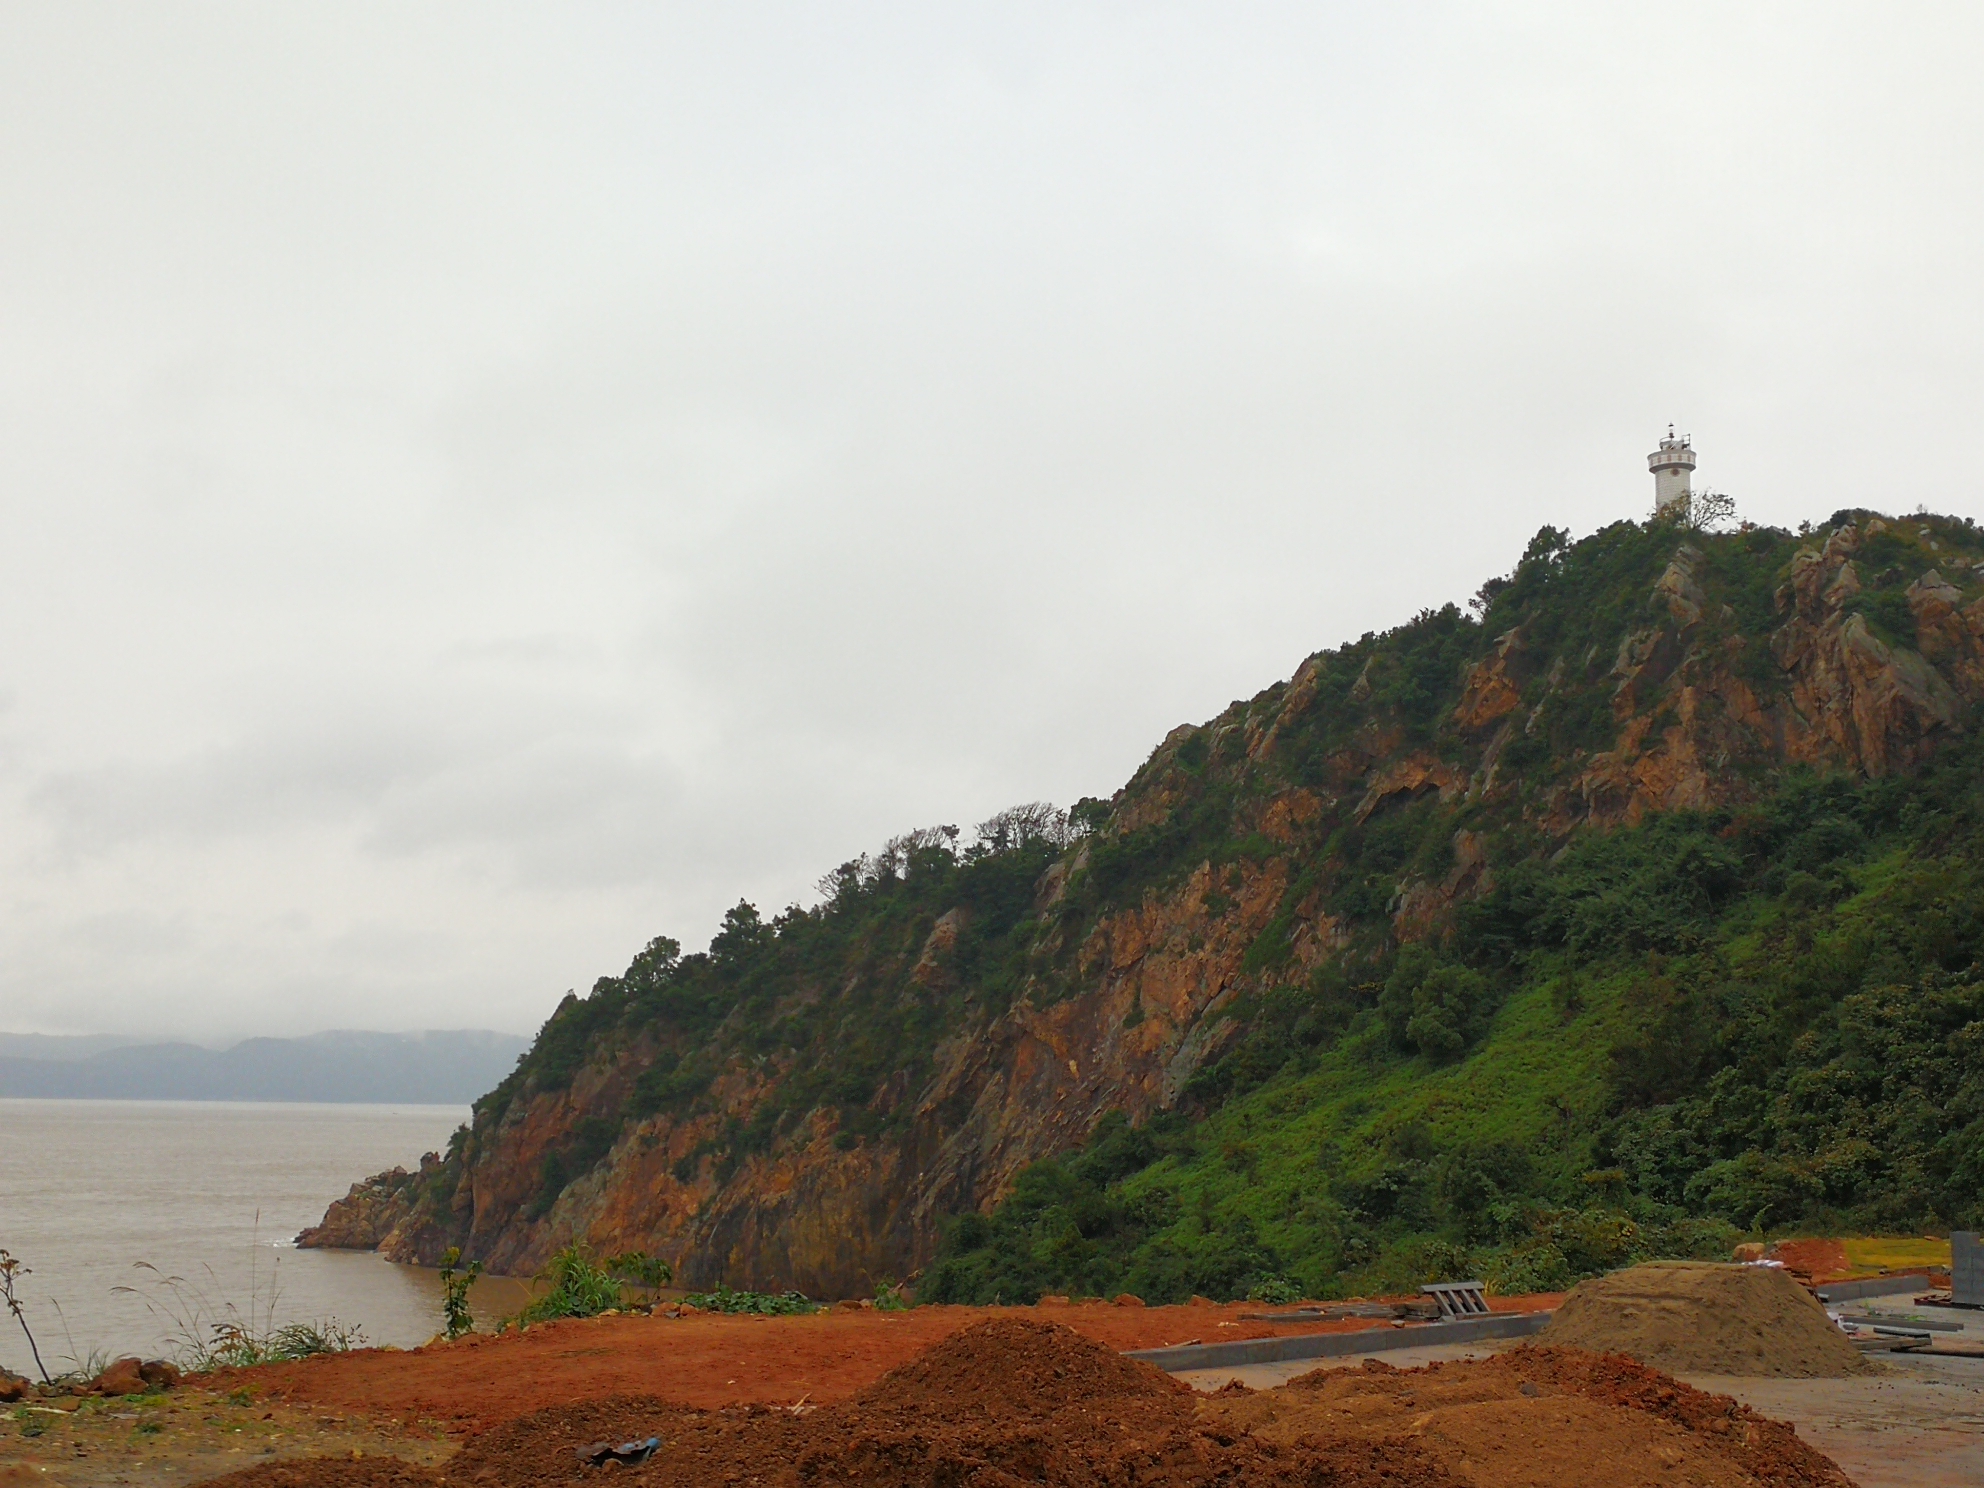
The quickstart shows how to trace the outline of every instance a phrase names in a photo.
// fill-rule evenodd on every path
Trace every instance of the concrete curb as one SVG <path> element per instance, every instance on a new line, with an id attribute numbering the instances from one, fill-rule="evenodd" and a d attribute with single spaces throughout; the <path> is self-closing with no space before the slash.
<path id="1" fill-rule="evenodd" d="M 1382 1327 L 1341 1333 L 1302 1334 L 1131 1351 L 1126 1356 L 1148 1362 L 1171 1373 L 1299 1359 L 1337 1357 L 1409 1348 L 1428 1347 L 1486 1339 L 1521 1337 L 1538 1332 L 1554 1314 L 1545 1311 L 1525 1314 L 1504 1314 L 1395 1328 Z"/>
<path id="2" fill-rule="evenodd" d="M 1816 1289 L 1816 1294 L 1821 1302 L 1830 1303 L 1860 1299 L 1865 1297 L 1920 1292 L 1928 1289 L 1931 1284 L 1927 1273 L 1899 1273 L 1894 1275 L 1824 1284 Z"/>

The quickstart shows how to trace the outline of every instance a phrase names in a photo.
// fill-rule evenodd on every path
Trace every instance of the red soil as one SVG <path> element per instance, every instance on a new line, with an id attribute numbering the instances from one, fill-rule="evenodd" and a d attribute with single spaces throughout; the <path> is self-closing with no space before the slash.
<path id="1" fill-rule="evenodd" d="M 456 1432 L 480 1431 L 539 1409 L 632 1394 L 649 1395 L 705 1410 L 735 1402 L 824 1404 L 844 1400 L 893 1369 L 974 1323 L 997 1317 L 1034 1317 L 1061 1323 L 1115 1351 L 1298 1333 L 1358 1331 L 1370 1322 L 1276 1324 L 1240 1321 L 1240 1314 L 1261 1311 L 1258 1304 L 1123 1307 L 1093 1303 L 1034 1309 L 931 1306 L 893 1313 L 867 1309 L 836 1309 L 801 1317 L 768 1318 L 703 1314 L 681 1318 L 633 1316 L 562 1321 L 500 1336 L 474 1335 L 458 1342 L 407 1351 L 367 1350 L 254 1369 L 216 1380 L 216 1389 L 248 1386 L 271 1397 L 379 1419 L 436 1421 Z M 1560 1297 L 1541 1295 L 1490 1299 L 1497 1311 L 1528 1312 L 1553 1307 Z"/>
<path id="2" fill-rule="evenodd" d="M 1787 1269 L 1799 1278 L 1816 1284 L 1845 1278 L 1855 1273 L 1841 1242 L 1828 1239 L 1781 1240 L 1770 1246 L 1767 1253 L 1770 1258 L 1782 1261 Z"/>

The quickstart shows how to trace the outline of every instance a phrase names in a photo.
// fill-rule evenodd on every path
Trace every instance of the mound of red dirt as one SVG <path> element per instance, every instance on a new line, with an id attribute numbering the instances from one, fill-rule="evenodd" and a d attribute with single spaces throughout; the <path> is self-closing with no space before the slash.
<path id="1" fill-rule="evenodd" d="M 634 1396 L 542 1410 L 476 1436 L 441 1470 L 408 1467 L 389 1482 L 372 1461 L 257 1467 L 213 1482 L 226 1488 L 576 1488 L 636 1474 L 639 1488 L 1000 1488 L 1021 1483 L 1159 1488 L 1515 1488 L 1570 1482 L 1586 1488 L 1851 1488 L 1836 1468 L 1783 1427 L 1629 1361 L 1551 1349 L 1519 1350 L 1482 1363 L 1320 1370 L 1276 1390 L 1197 1396 L 1156 1371 L 1053 1324 L 1001 1318 L 949 1338 L 851 1399 L 817 1409 L 747 1405 L 705 1411 Z M 663 1445 L 639 1468 L 585 1466 L 581 1447 L 652 1436 Z"/>
<path id="2" fill-rule="evenodd" d="M 1154 1403 L 1190 1415 L 1191 1388 L 1145 1362 L 1129 1359 L 1062 1326 L 1024 1318 L 993 1319 L 951 1337 L 891 1371 L 855 1396 L 851 1407 L 860 1412 L 913 1412 L 925 1419 L 951 1421 L 1054 1414 L 1071 1409 L 1116 1411 Z"/>

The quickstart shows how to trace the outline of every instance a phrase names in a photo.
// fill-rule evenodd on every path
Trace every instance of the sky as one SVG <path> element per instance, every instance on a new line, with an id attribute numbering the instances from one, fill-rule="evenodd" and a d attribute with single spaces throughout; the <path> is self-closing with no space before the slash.
<path id="1" fill-rule="evenodd" d="M 810 903 L 823 872 L 913 826 L 974 823 L 1015 802 L 1110 795 L 1165 734 L 1289 675 L 1306 655 L 1470 594 L 1546 522 L 1581 534 L 1651 508 L 1646 456 L 1672 420 L 1746 518 L 1791 526 L 1850 505 L 1979 514 L 1978 411 L 1984 404 L 1984 9 L 1959 3 L 993 4 L 9 4 L 0 31 L 0 1029 L 215 1039 L 346 1027 L 535 1029 L 565 990 L 617 971 L 657 933 L 702 946 L 729 905 Z"/>

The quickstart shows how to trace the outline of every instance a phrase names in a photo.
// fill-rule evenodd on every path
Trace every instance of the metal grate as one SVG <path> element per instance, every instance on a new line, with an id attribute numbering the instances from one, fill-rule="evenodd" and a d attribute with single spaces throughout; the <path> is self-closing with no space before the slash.
<path id="1" fill-rule="evenodd" d="M 1484 1296 L 1484 1285 L 1480 1280 L 1422 1285 L 1421 1292 L 1432 1297 L 1437 1302 L 1443 1320 L 1486 1315 L 1490 1312 Z"/>
<path id="2" fill-rule="evenodd" d="M 1952 1302 L 1959 1306 L 1984 1307 L 1984 1245 L 1976 1232 L 1954 1232 L 1951 1236 L 1952 1258 Z"/>

